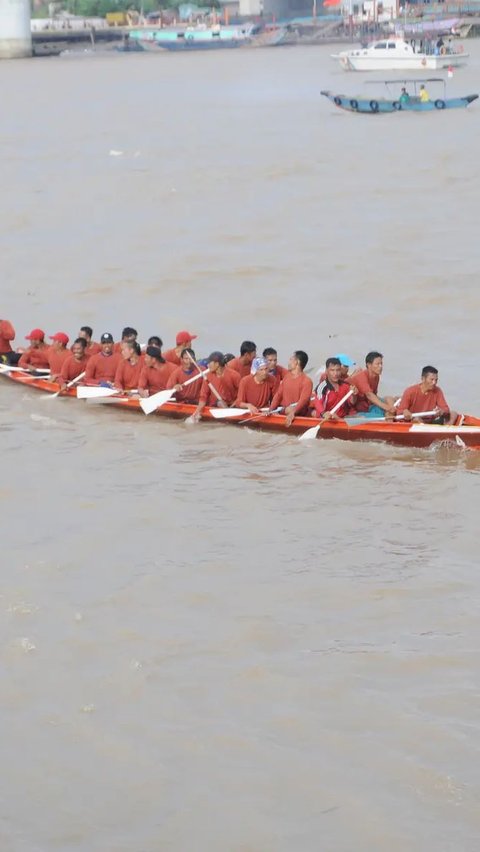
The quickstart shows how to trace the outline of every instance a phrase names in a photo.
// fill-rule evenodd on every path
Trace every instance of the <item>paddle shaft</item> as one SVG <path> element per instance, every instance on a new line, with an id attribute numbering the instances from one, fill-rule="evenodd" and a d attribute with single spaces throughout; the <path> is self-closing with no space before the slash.
<path id="1" fill-rule="evenodd" d="M 208 385 L 211 391 L 217 399 L 219 403 L 220 401 L 224 406 L 228 407 L 215 387 L 206 379 Z M 188 356 L 200 374 L 204 375 L 203 374 L 200 367 L 192 356 L 187 352 Z"/>
<path id="2" fill-rule="evenodd" d="M 70 388 L 80 381 L 85 375 L 85 371 L 82 372 L 82 373 L 66 384 L 66 386 L 58 391 L 51 397 L 49 398 L 55 398 L 62 394 L 64 391 Z"/>
<path id="3" fill-rule="evenodd" d="M 316 426 L 312 427 L 305 432 L 299 436 L 299 440 L 307 440 L 316 438 L 317 435 L 322 425 L 329 420 L 321 420 L 323 421 Z M 354 388 L 350 389 L 344 397 L 331 409 L 330 413 L 335 414 L 347 400 L 351 397 L 355 390 Z"/>

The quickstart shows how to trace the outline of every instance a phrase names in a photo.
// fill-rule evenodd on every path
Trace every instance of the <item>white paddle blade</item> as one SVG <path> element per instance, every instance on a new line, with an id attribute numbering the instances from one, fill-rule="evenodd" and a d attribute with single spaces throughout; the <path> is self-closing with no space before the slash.
<path id="1" fill-rule="evenodd" d="M 77 399 L 83 399 L 96 398 L 114 396 L 112 395 L 118 394 L 118 390 L 111 388 L 102 387 L 96 386 L 81 386 L 77 388 Z"/>
<path id="2" fill-rule="evenodd" d="M 140 400 L 140 405 L 145 414 L 148 415 L 154 412 L 159 407 L 163 405 L 170 400 L 173 394 L 173 390 L 163 390 L 149 397 Z"/>
<path id="3" fill-rule="evenodd" d="M 309 429 L 301 435 L 299 436 L 298 440 L 301 441 L 311 440 L 316 438 L 318 434 L 321 424 L 316 426 Z"/>
<path id="4" fill-rule="evenodd" d="M 210 411 L 211 415 L 216 419 L 225 419 L 238 417 L 240 416 L 244 417 L 248 410 L 237 408 L 211 408 Z"/>

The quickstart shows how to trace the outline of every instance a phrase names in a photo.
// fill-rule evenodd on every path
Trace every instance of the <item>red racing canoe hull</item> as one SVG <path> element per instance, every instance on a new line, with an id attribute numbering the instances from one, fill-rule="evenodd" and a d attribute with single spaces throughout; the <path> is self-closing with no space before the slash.
<path id="1" fill-rule="evenodd" d="M 480 449 L 480 418 L 465 415 L 460 426 L 441 426 L 419 423 L 415 424 L 367 421 L 361 422 L 357 425 L 343 421 L 332 422 L 328 421 L 323 423 L 318 431 L 317 437 L 323 439 L 337 439 L 349 441 L 379 441 L 409 447 L 425 448 L 439 442 L 450 441 L 459 443 L 463 442 L 469 448 Z M 290 427 L 286 427 L 284 415 L 271 415 L 242 423 L 242 425 L 265 431 L 279 432 L 291 435 L 300 435 L 309 429 L 320 424 L 318 419 L 310 417 L 297 417 Z M 59 390 L 59 386 L 45 379 L 14 373 L 4 372 L 5 376 L 18 384 L 52 394 Z M 154 413 L 158 416 L 184 420 L 192 415 L 196 409 L 195 405 L 171 402 L 165 404 Z M 108 408 L 127 410 L 144 415 L 138 399 L 119 396 L 107 398 Z M 235 418 L 228 418 L 223 421 L 215 419 L 207 407 L 201 420 L 217 424 L 223 422 L 229 425 L 239 425 L 241 421 L 248 418 L 248 411 Z M 76 388 L 71 388 L 61 395 L 76 398 Z"/>

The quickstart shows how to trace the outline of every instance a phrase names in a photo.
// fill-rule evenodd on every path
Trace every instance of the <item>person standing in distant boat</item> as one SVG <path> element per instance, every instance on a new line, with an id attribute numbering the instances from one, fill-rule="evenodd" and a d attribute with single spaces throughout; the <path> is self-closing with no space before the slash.
<path id="1" fill-rule="evenodd" d="M 398 407 L 399 413 L 403 415 L 406 421 L 410 421 L 417 414 L 427 411 L 436 411 L 435 415 L 427 419 L 431 422 L 447 423 L 451 425 L 455 424 L 458 416 L 456 412 L 451 410 L 441 390 L 438 386 L 438 371 L 435 367 L 428 365 L 422 369 L 421 382 L 416 385 L 408 387 L 403 393 Z"/>
<path id="2" fill-rule="evenodd" d="M 420 87 L 419 95 L 419 99 L 421 103 L 426 103 L 430 101 L 430 96 L 423 83 Z"/>
<path id="3" fill-rule="evenodd" d="M 401 92 L 399 99 L 400 104 L 407 104 L 410 100 L 410 96 L 405 87 L 402 87 Z"/>

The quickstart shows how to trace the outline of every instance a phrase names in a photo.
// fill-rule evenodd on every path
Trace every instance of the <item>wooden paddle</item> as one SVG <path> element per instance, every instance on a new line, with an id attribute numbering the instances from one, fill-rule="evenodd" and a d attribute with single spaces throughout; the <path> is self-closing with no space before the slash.
<path id="1" fill-rule="evenodd" d="M 150 397 L 145 398 L 140 400 L 140 405 L 145 414 L 148 415 L 165 404 L 172 399 L 176 392 L 174 388 L 170 390 L 163 390 L 158 392 Z M 181 387 L 185 387 L 198 380 L 200 376 L 196 375 L 181 384 Z M 200 375 L 203 377 L 209 370 L 200 371 Z"/>
<path id="2" fill-rule="evenodd" d="M 81 373 L 62 388 L 54 394 L 42 397 L 42 399 L 49 399 L 49 400 L 58 398 L 64 391 L 73 386 L 81 380 L 85 375 L 85 371 Z M 78 388 L 77 390 L 77 397 L 78 395 Z"/>
<path id="3" fill-rule="evenodd" d="M 77 388 L 77 399 L 84 399 L 108 397 L 118 394 L 118 390 L 115 388 L 111 388 L 99 386 L 84 386 Z"/>
<path id="4" fill-rule="evenodd" d="M 321 427 L 328 420 L 322 420 L 322 422 L 318 425 L 309 429 L 298 437 L 300 441 L 306 440 L 310 440 L 316 438 L 319 431 Z M 352 395 L 355 391 L 355 388 L 352 388 L 343 398 L 338 402 L 330 412 L 331 414 L 335 414 L 342 406 Z"/>
<path id="5" fill-rule="evenodd" d="M 49 368 L 23 368 L 9 365 L 5 364 L 0 364 L 0 371 L 5 373 L 10 372 L 20 372 L 24 374 L 36 376 L 38 378 L 40 378 L 51 373 Z"/>

